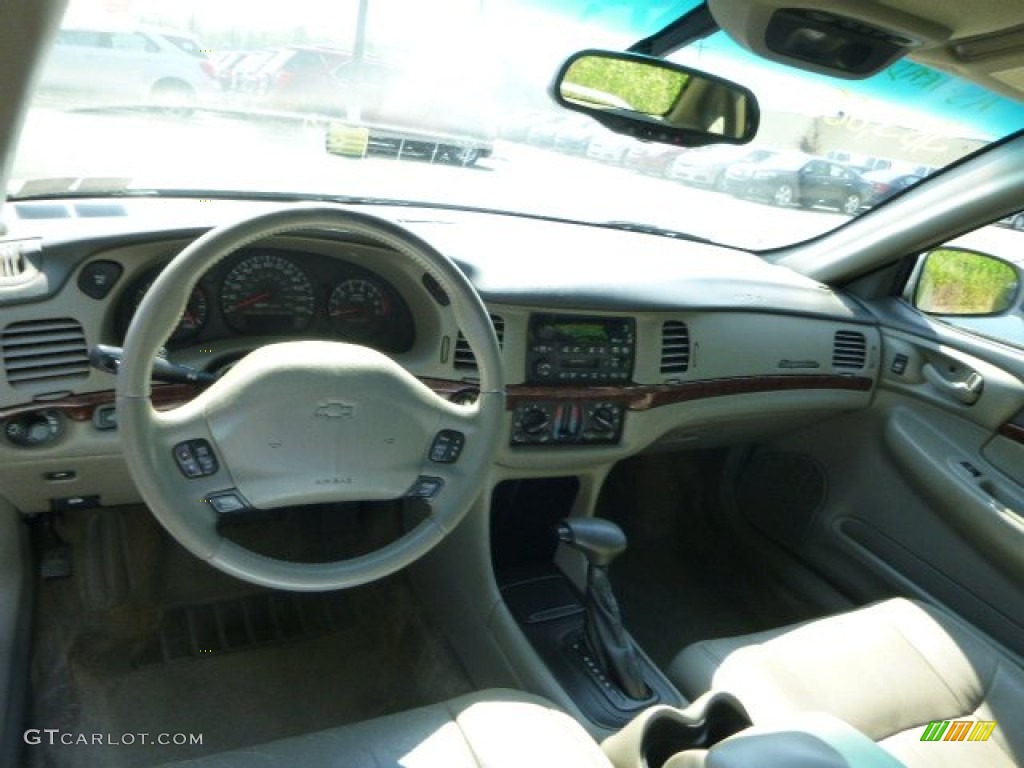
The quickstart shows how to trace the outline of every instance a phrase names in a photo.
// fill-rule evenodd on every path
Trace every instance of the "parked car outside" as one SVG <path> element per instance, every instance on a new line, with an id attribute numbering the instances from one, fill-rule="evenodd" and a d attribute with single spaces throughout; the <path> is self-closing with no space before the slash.
<path id="1" fill-rule="evenodd" d="M 895 194 L 921 181 L 924 177 L 915 173 L 907 173 L 901 170 L 879 170 L 866 173 L 862 177 L 871 185 L 871 197 L 863 201 L 864 206 L 875 206 Z"/>
<path id="2" fill-rule="evenodd" d="M 351 54 L 339 50 L 321 47 L 294 46 L 280 50 L 264 62 L 253 75 L 253 86 L 260 105 L 271 109 L 291 111 L 311 111 L 340 114 L 345 110 L 344 83 L 342 79 L 343 65 L 351 61 Z"/>
<path id="3" fill-rule="evenodd" d="M 805 207 L 824 205 L 838 209 L 847 214 L 854 215 L 871 195 L 871 185 L 857 172 L 845 166 L 806 154 L 793 153 L 773 156 L 756 163 L 742 163 L 730 167 L 725 176 L 725 189 L 735 196 L 750 199 L 765 200 L 784 207 L 795 205 Z"/>
<path id="4" fill-rule="evenodd" d="M 557 151 L 569 154 L 585 155 L 590 142 L 603 130 L 590 119 L 579 120 L 567 121 L 555 132 L 552 147 Z"/>
<path id="5" fill-rule="evenodd" d="M 729 167 L 736 163 L 752 163 L 765 159 L 775 153 L 771 150 L 761 148 L 755 149 L 742 146 L 718 145 L 709 147 L 694 149 L 679 156 L 669 168 L 666 174 L 669 178 L 675 179 L 694 186 L 709 187 L 725 192 L 725 174 Z"/>
<path id="6" fill-rule="evenodd" d="M 628 168 L 655 176 L 664 176 L 675 161 L 689 151 L 686 148 L 654 144 L 641 144 L 637 143 L 626 154 L 623 159 L 623 165 Z"/>
<path id="7" fill-rule="evenodd" d="M 589 142 L 585 154 L 587 158 L 606 163 L 618 165 L 623 163 L 625 157 L 632 152 L 637 144 L 634 140 L 610 133 L 606 135 L 598 135 Z"/>
<path id="8" fill-rule="evenodd" d="M 66 26 L 58 32 L 52 54 L 43 70 L 40 86 L 41 91 L 67 105 L 109 106 L 148 105 L 175 111 L 187 111 L 196 104 L 212 100 L 219 90 L 215 68 L 201 44 L 187 32 L 142 26 L 98 25 Z"/>

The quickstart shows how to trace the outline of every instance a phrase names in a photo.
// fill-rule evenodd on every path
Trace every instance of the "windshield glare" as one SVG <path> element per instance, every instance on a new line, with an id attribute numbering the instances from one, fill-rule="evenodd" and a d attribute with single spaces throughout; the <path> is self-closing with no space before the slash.
<path id="1" fill-rule="evenodd" d="M 598 222 L 623 222 L 685 232 L 731 246 L 762 250 L 800 241 L 837 227 L 932 173 L 1014 130 L 1024 116 L 1021 105 L 906 60 L 865 81 L 846 81 L 798 72 L 755 58 L 720 32 L 672 55 L 670 59 L 734 80 L 754 91 L 761 105 L 762 125 L 752 144 L 691 149 L 646 144 L 609 133 L 595 122 L 557 107 L 547 92 L 554 74 L 567 55 L 586 46 L 623 50 L 689 10 L 693 1 L 637 3 L 620 0 L 443 0 L 426 4 L 389 0 L 298 0 L 272 5 L 231 0 L 73 0 L 43 73 L 19 148 L 9 192 L 15 198 L 159 191 L 216 194 L 327 195 L 448 204 Z"/>

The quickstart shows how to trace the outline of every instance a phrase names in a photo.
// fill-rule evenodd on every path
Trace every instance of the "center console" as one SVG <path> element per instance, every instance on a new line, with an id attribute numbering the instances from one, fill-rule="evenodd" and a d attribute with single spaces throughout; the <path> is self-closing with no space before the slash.
<path id="1" fill-rule="evenodd" d="M 620 439 L 624 416 L 623 406 L 615 402 L 573 397 L 572 387 L 612 386 L 628 384 L 632 378 L 635 355 L 636 328 L 633 318 L 543 314 L 532 314 L 528 326 L 526 360 L 526 384 L 535 387 L 537 395 L 518 403 L 514 409 L 511 442 L 513 446 L 617 444 Z"/>

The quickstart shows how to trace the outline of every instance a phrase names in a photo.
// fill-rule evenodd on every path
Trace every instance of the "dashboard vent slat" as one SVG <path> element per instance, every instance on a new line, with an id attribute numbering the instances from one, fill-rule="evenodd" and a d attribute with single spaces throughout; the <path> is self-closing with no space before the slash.
<path id="1" fill-rule="evenodd" d="M 866 337 L 862 332 L 841 330 L 835 333 L 833 351 L 832 364 L 834 368 L 860 369 L 864 367 L 866 362 Z"/>
<path id="2" fill-rule="evenodd" d="M 455 347 L 453 362 L 454 368 L 461 370 L 477 370 L 476 358 L 468 342 L 461 331 L 458 335 Z M 496 315 L 489 315 L 496 334 L 499 345 L 499 347 L 503 347 L 504 335 L 504 319 Z"/>
<path id="3" fill-rule="evenodd" d="M 662 327 L 662 335 L 660 369 L 660 373 L 682 373 L 688 370 L 690 359 L 690 342 L 687 324 L 680 321 L 666 321 Z"/>
<path id="4" fill-rule="evenodd" d="M 14 387 L 44 380 L 63 380 L 84 378 L 88 376 L 89 369 L 88 350 L 84 332 L 80 324 L 72 319 L 57 319 L 19 322 L 8 325 L 0 337 L 5 374 L 10 385 Z"/>

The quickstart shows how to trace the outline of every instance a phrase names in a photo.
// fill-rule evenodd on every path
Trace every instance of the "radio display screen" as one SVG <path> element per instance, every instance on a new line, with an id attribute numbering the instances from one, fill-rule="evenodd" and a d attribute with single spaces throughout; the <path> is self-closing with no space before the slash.
<path id="1" fill-rule="evenodd" d="M 591 323 L 574 323 L 561 322 L 554 326 L 557 337 L 563 340 L 583 344 L 601 344 L 610 342 L 609 331 L 605 324 Z"/>

